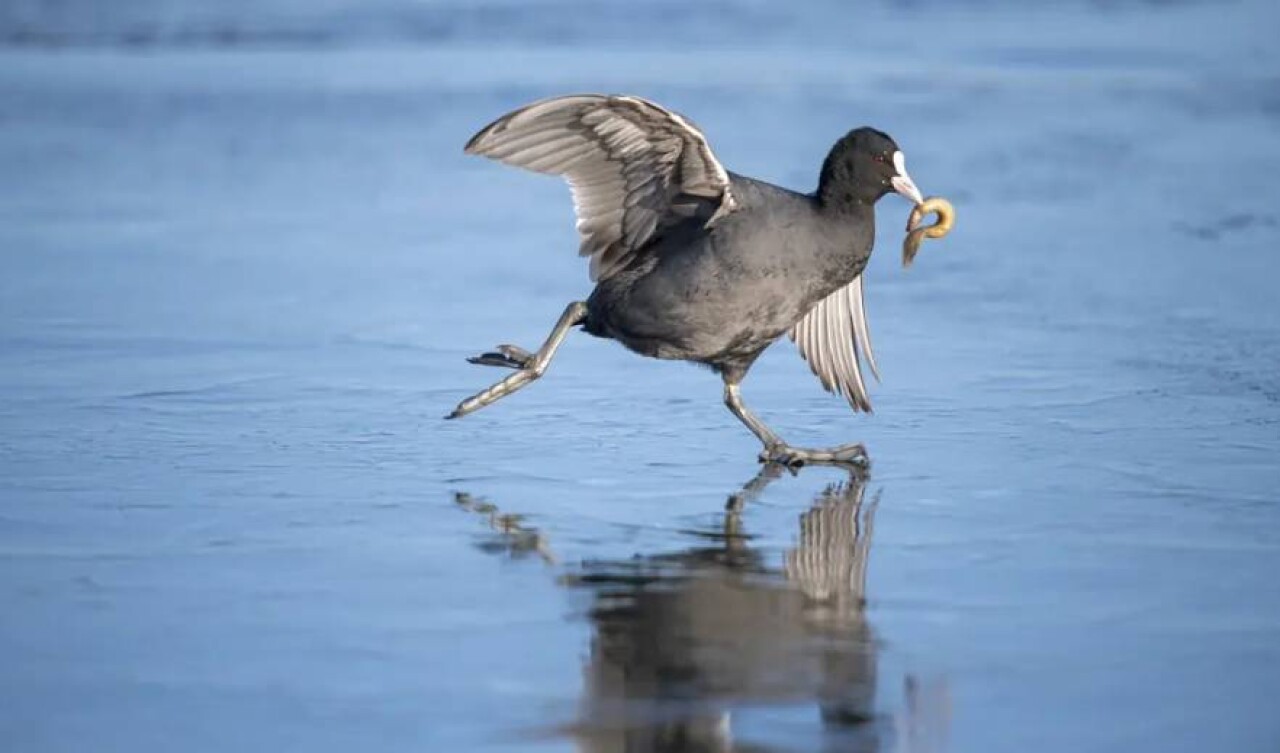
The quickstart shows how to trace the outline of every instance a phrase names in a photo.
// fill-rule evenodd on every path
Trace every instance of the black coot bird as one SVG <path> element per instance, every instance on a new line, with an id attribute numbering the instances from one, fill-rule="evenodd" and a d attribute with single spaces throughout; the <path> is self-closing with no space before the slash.
<path id="1" fill-rule="evenodd" d="M 823 163 L 816 192 L 801 194 L 727 171 L 713 154 L 702 132 L 683 116 L 636 96 L 567 95 L 537 102 L 503 116 L 473 136 L 464 151 L 534 171 L 565 176 L 573 191 L 582 256 L 590 257 L 590 276 L 597 285 L 585 302 L 570 302 L 541 348 L 532 353 L 508 344 L 469 360 L 474 363 L 510 367 L 517 372 L 460 403 L 448 418 L 460 417 L 507 396 L 541 376 L 570 328 L 579 325 L 590 334 L 616 340 L 641 355 L 703 363 L 722 375 L 725 405 L 764 443 L 761 459 L 793 466 L 809 462 L 866 462 L 865 448 L 857 443 L 818 451 L 789 446 L 743 404 L 738 386 L 760 353 L 787 332 L 826 389 L 844 396 L 854 410 L 871 411 L 860 360 L 877 376 L 864 308 L 861 276 L 873 248 L 875 201 L 894 190 L 920 206 L 923 198 L 905 170 L 903 153 L 887 134 L 864 126 L 837 140 Z"/>

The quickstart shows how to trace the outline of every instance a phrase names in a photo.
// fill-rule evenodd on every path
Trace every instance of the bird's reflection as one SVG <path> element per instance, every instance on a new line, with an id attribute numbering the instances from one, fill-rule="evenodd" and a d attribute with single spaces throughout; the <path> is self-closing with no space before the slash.
<path id="1" fill-rule="evenodd" d="M 903 750 L 904 735 L 892 733 L 896 722 L 876 713 L 877 641 L 865 613 L 866 574 L 878 497 L 865 501 L 866 478 L 853 469 L 845 480 L 828 485 L 799 517 L 798 537 L 778 563 L 752 545 L 741 519 L 741 509 L 784 472 L 770 464 L 730 498 L 714 529 L 695 532 L 703 541 L 694 548 L 622 560 L 585 562 L 560 578 L 566 587 L 588 594 L 592 634 L 578 719 L 569 729 L 583 753 L 629 753 L 643 751 L 764 751 L 772 748 L 735 742 L 734 715 L 754 706 L 813 705 L 821 722 L 822 749 L 845 751 Z M 532 551 L 553 562 L 542 535 L 513 517 L 505 522 L 498 510 L 462 493 L 458 504 L 486 515 L 499 533 L 484 545 L 517 554 Z"/>

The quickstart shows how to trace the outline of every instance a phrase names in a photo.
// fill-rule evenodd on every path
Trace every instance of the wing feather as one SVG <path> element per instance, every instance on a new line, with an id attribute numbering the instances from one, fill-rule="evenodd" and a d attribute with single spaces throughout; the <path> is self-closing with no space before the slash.
<path id="1" fill-rule="evenodd" d="M 871 372 L 877 381 L 881 380 L 877 364 L 875 360 L 865 307 L 865 297 L 863 291 L 863 279 L 861 274 L 851 283 L 852 289 L 849 294 L 854 304 L 851 311 L 855 342 L 861 345 L 861 352 L 865 358 Z"/>
<path id="2" fill-rule="evenodd" d="M 695 215 L 688 206 L 692 196 L 715 204 L 708 223 L 737 208 L 727 172 L 714 155 L 700 129 L 678 114 L 639 97 L 583 94 L 538 101 L 505 115 L 478 132 L 467 144 L 465 151 L 526 169 L 565 177 L 571 187 L 581 242 L 580 255 L 591 257 L 591 279 L 604 279 L 633 261 L 662 227 Z"/>
<path id="3" fill-rule="evenodd" d="M 862 372 L 863 359 L 878 381 L 879 373 L 874 359 L 865 308 L 862 278 L 860 274 L 854 280 L 817 303 L 790 331 L 790 337 L 797 345 L 802 356 L 827 390 L 843 396 L 855 411 L 872 412 L 869 396 Z"/>

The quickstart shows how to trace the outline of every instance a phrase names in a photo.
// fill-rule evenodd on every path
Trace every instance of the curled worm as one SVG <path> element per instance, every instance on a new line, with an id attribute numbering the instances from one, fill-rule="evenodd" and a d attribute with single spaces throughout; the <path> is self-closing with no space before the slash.
<path id="1" fill-rule="evenodd" d="M 911 265 L 925 237 L 936 239 L 944 237 L 954 227 L 955 213 L 954 207 L 945 199 L 940 197 L 929 197 L 913 209 L 910 215 L 907 226 L 908 233 L 903 244 L 903 268 Z M 922 220 L 930 213 L 937 213 L 937 221 L 932 225 L 920 227 Z"/>

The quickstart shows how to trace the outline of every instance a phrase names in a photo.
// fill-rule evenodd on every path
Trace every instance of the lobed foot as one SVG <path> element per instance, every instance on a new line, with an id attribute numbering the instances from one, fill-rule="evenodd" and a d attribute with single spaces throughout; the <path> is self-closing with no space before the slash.
<path id="1" fill-rule="evenodd" d="M 849 444 L 827 449 L 809 449 L 792 447 L 784 443 L 778 442 L 766 446 L 759 456 L 760 463 L 776 463 L 788 468 L 798 468 L 807 464 L 826 464 L 855 466 L 866 469 L 870 467 L 870 459 L 864 446 L 860 443 Z"/>
<path id="2" fill-rule="evenodd" d="M 517 369 L 516 373 L 509 375 L 490 387 L 460 402 L 454 410 L 445 416 L 446 419 L 454 419 L 464 416 L 490 404 L 521 388 L 525 385 L 541 376 L 541 370 L 531 363 L 529 366 Z"/>
<path id="3" fill-rule="evenodd" d="M 475 357 L 467 358 L 468 362 L 481 365 L 497 366 L 518 369 L 524 369 L 529 365 L 534 357 L 534 354 L 514 345 L 505 344 L 497 346 L 495 351 L 487 352 Z"/>
<path id="4" fill-rule="evenodd" d="M 482 407 L 475 398 L 478 396 L 473 396 L 461 402 L 449 413 L 443 417 L 447 420 L 451 420 L 459 418 Z"/>

